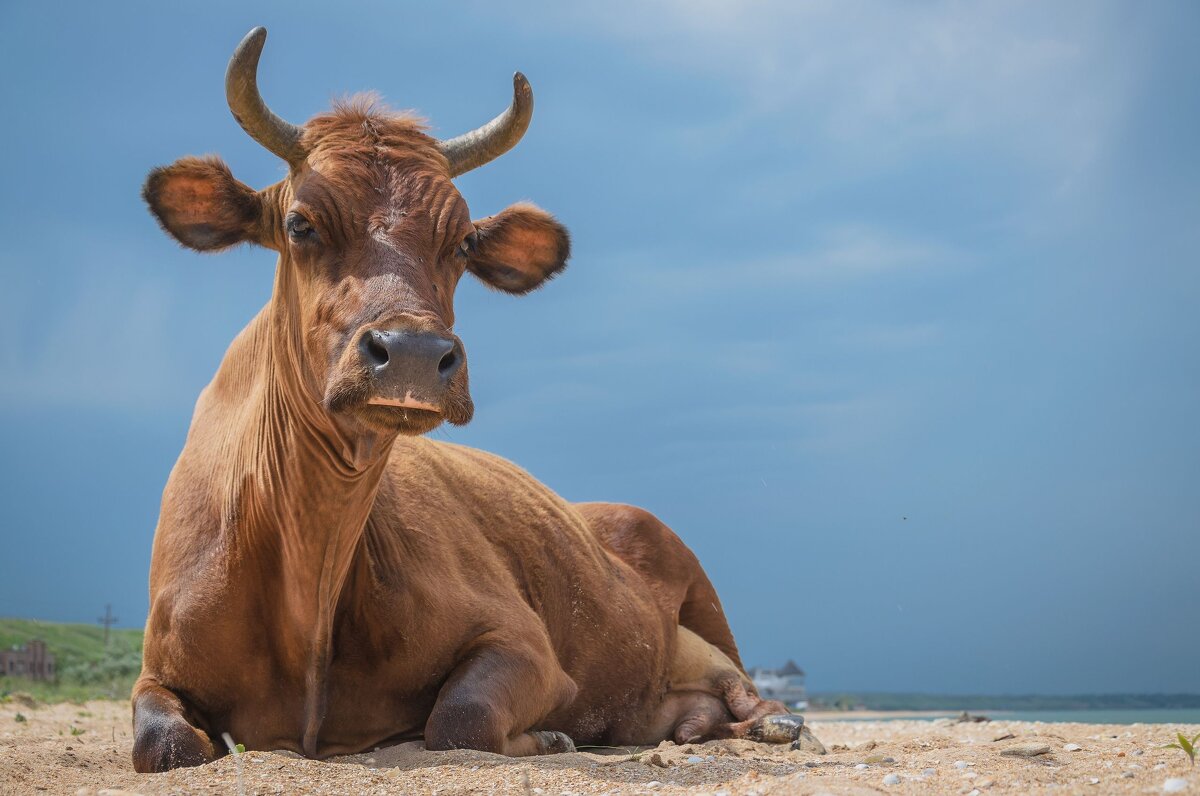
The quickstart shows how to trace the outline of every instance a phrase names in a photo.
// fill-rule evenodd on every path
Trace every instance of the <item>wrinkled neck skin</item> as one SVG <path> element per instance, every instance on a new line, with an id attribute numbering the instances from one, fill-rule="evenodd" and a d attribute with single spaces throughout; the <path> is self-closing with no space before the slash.
<path id="1" fill-rule="evenodd" d="M 234 435 L 235 463 L 227 489 L 225 515 L 234 527 L 230 543 L 241 553 L 232 558 L 260 571 L 254 581 L 267 586 L 268 592 L 260 596 L 281 613 L 275 615 L 292 630 L 280 653 L 305 672 L 306 724 L 303 743 L 306 754 L 315 755 L 317 736 L 325 710 L 326 676 L 330 659 L 333 622 L 347 578 L 358 551 L 395 435 L 342 428 L 321 404 L 321 390 L 303 355 L 303 335 L 294 270 L 280 257 L 271 303 L 256 321 L 251 340 L 260 384 L 247 397 L 245 423 L 235 425 L 255 433 Z"/>

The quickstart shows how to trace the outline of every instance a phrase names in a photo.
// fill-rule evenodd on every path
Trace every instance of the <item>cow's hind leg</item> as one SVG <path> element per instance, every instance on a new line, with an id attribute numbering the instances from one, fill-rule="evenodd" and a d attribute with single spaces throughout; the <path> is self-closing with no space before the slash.
<path id="1" fill-rule="evenodd" d="M 219 755 L 208 735 L 194 726 L 186 717 L 187 710 L 183 702 L 177 695 L 150 679 L 143 678 L 135 685 L 133 695 L 133 724 L 134 728 L 133 761 L 135 770 L 140 773 L 155 773 L 181 767 L 197 766 L 212 761 Z"/>
<path id="2" fill-rule="evenodd" d="M 573 741 L 562 732 L 533 728 L 555 710 L 569 704 L 578 690 L 551 654 L 542 654 L 510 644 L 484 643 L 467 655 L 442 688 L 425 727 L 425 744 L 429 750 L 474 749 L 517 757 L 575 751 Z"/>
<path id="3" fill-rule="evenodd" d="M 671 691 L 664 703 L 665 719 L 672 725 L 670 734 L 678 743 L 724 738 L 741 738 L 770 743 L 793 743 L 806 733 L 801 716 L 792 713 L 780 702 L 760 698 L 746 675 L 720 650 L 685 627 L 678 627 L 676 652 L 671 674 Z"/>
<path id="4" fill-rule="evenodd" d="M 717 648 L 740 669 L 742 665 L 736 645 L 718 596 L 696 556 L 670 528 L 650 512 L 634 506 L 604 503 L 579 503 L 576 507 L 602 542 L 631 567 L 650 585 L 664 611 L 675 616 L 678 622 Z"/>

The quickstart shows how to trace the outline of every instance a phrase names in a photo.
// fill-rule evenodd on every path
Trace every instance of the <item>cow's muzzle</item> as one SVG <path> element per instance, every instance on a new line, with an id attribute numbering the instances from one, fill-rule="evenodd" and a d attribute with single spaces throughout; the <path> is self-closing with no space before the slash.
<path id="1" fill-rule="evenodd" d="M 455 376 L 463 367 L 465 356 L 462 345 L 457 339 L 433 332 L 404 329 L 372 329 L 363 333 L 359 343 L 359 354 L 372 382 L 367 402 L 371 404 L 443 413 L 445 399 Z"/>

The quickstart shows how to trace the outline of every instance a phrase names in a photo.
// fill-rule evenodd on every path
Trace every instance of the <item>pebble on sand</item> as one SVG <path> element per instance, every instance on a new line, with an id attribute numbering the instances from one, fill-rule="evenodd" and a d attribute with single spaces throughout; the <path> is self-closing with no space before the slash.
<path id="1" fill-rule="evenodd" d="M 882 781 L 884 785 L 895 785 L 900 783 L 900 778 L 896 773 L 892 773 L 885 776 Z"/>
<path id="2" fill-rule="evenodd" d="M 1181 778 L 1168 778 L 1163 785 L 1163 792 L 1170 793 L 1175 793 L 1182 792 L 1187 789 L 1188 784 L 1186 780 Z"/>
<path id="3" fill-rule="evenodd" d="M 1034 757 L 1049 753 L 1051 749 L 1048 745 L 1040 744 L 1021 744 L 1004 749 L 999 753 L 1003 756 L 1018 757 Z"/>
<path id="4" fill-rule="evenodd" d="M 1066 751 L 1070 752 L 1081 751 L 1083 747 L 1078 744 L 1072 743 L 1066 743 L 1063 748 Z"/>

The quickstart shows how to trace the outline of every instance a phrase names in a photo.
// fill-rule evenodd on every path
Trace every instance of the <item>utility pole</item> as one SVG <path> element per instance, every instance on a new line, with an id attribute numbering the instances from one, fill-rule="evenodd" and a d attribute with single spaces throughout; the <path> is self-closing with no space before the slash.
<path id="1" fill-rule="evenodd" d="M 104 647 L 107 649 L 109 642 L 110 627 L 118 621 L 118 618 L 112 615 L 111 608 L 111 604 L 106 604 L 105 616 L 96 620 L 104 626 Z"/>

